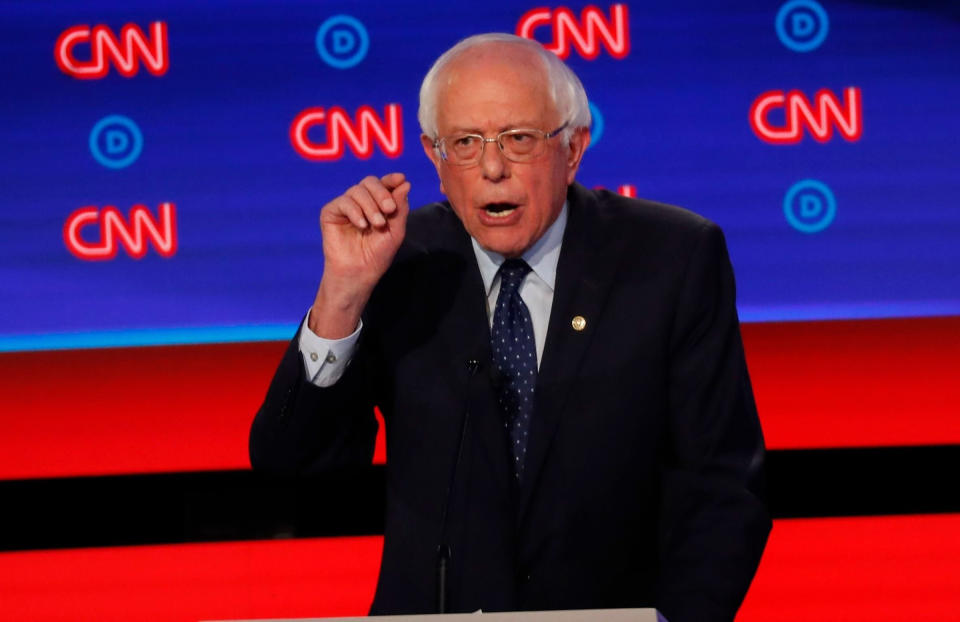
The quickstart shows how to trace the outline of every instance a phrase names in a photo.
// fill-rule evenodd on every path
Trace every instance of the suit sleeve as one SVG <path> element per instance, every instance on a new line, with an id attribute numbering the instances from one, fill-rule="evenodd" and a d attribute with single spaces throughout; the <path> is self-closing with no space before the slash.
<path id="1" fill-rule="evenodd" d="M 685 270 L 670 336 L 669 407 L 670 458 L 662 476 L 663 501 L 659 535 L 661 567 L 657 604 L 671 622 L 732 621 L 747 590 L 760 560 L 771 525 L 764 498 L 764 443 L 746 365 L 735 304 L 734 278 L 722 232 L 710 222 L 701 228 Z"/>
<path id="2" fill-rule="evenodd" d="M 265 398 L 252 424 L 249 441 L 250 459 L 254 469 L 287 475 L 317 473 L 338 468 L 371 464 L 377 428 L 373 411 L 374 397 L 369 379 L 370 359 L 368 351 L 369 331 L 364 331 L 352 360 L 343 375 L 334 385 L 322 388 L 315 385 L 307 377 L 299 347 L 299 332 L 290 343 L 271 382 Z"/>

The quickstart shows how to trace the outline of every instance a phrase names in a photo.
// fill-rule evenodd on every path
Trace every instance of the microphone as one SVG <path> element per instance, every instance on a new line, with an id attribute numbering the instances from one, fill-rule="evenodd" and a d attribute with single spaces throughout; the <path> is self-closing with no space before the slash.
<path id="1" fill-rule="evenodd" d="M 439 543 L 437 547 L 437 613 L 442 614 L 447 613 L 447 574 L 449 562 L 451 555 L 451 549 L 447 541 L 447 516 L 458 469 L 461 461 L 464 442 L 468 428 L 469 416 L 469 407 L 466 407 L 462 419 L 455 460 L 451 473 L 450 481 L 447 489 L 442 507 Z M 468 375 L 471 379 L 477 375 L 483 367 L 478 359 L 471 358 L 466 361 Z"/>

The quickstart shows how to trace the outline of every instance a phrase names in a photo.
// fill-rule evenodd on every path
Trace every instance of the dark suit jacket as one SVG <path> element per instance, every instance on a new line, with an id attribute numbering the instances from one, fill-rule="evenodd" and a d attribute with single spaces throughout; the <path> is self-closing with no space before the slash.
<path id="1" fill-rule="evenodd" d="M 511 483 L 504 423 L 496 402 L 484 289 L 468 235 L 448 204 L 431 204 L 411 213 L 405 242 L 368 303 L 357 353 L 342 379 L 330 388 L 317 388 L 306 380 L 295 337 L 282 361 L 251 431 L 251 458 L 255 467 L 299 473 L 370 462 L 376 428 L 372 407 L 379 404 L 387 427 L 387 509 L 382 567 L 371 613 L 426 613 L 435 611 L 437 547 L 441 540 L 450 545 L 449 600 L 452 611 L 656 606 L 673 622 L 731 620 L 751 581 L 771 526 L 761 495 L 764 446 L 745 363 L 734 302 L 734 280 L 721 230 L 709 221 L 681 209 L 572 185 L 568 193 L 569 216 L 559 260 L 554 300 L 538 378 L 525 477 L 519 489 Z M 577 332 L 570 324 L 574 315 L 586 318 L 586 328 Z M 446 527 L 440 517 L 449 496 Z"/>

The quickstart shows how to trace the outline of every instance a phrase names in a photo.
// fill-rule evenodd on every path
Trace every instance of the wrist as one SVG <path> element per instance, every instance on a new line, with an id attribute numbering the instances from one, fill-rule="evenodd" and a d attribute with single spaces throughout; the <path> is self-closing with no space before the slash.
<path id="1" fill-rule="evenodd" d="M 325 276 L 321 282 L 309 317 L 308 326 L 311 331 L 318 336 L 327 339 L 338 339 L 348 336 L 354 332 L 359 323 L 362 313 L 371 291 L 338 286 Z"/>

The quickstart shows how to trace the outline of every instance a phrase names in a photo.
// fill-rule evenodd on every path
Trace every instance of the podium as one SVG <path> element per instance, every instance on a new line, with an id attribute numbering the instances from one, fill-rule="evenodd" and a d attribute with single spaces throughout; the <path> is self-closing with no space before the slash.
<path id="1" fill-rule="evenodd" d="M 252 620 L 208 621 L 207 622 L 382 622 L 539 622 L 658 622 L 659 617 L 657 611 L 651 608 L 625 608 L 617 609 L 563 610 L 485 613 L 480 611 L 472 613 L 407 615 L 364 617 L 308 618 L 260 619 Z"/>

